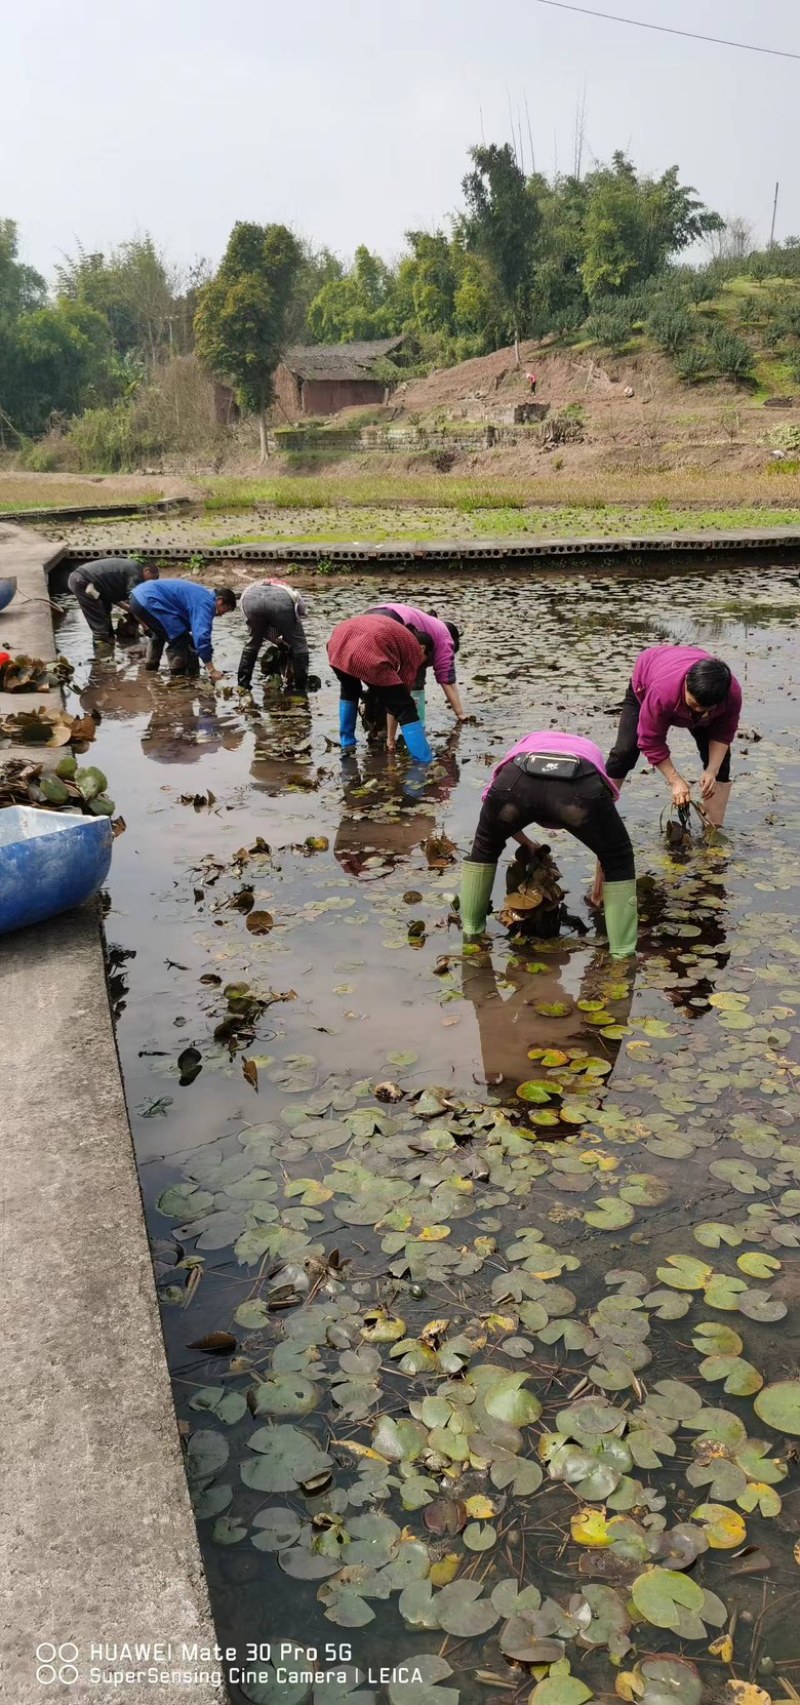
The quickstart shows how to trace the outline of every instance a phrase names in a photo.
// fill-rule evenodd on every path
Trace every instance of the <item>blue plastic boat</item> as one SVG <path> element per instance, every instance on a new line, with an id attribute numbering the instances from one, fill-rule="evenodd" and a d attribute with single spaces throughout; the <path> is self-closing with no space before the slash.
<path id="1" fill-rule="evenodd" d="M 17 589 L 17 581 L 16 577 L 0 577 L 0 611 L 6 608 L 15 596 Z"/>
<path id="2" fill-rule="evenodd" d="M 64 911 L 82 905 L 97 893 L 109 872 L 114 834 L 109 818 L 42 810 L 24 806 L 12 806 L 0 809 L 0 935 L 43 921 Z"/>

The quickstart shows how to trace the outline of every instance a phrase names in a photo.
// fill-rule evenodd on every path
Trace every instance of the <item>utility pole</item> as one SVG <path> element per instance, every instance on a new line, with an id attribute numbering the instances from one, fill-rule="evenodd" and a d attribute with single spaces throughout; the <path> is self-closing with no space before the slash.
<path id="1" fill-rule="evenodd" d="M 776 218 L 780 183 L 776 181 L 773 207 L 772 220 L 769 244 L 769 248 L 772 249 L 774 245 Z"/>

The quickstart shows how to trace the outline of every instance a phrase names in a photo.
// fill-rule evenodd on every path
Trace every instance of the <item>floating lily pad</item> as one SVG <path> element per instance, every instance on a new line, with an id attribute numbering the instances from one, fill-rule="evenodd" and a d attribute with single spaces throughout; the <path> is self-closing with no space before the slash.
<path id="1" fill-rule="evenodd" d="M 753 1405 L 755 1412 L 761 1420 L 776 1431 L 791 1436 L 800 1436 L 800 1379 L 781 1381 L 765 1386 L 756 1397 Z"/>

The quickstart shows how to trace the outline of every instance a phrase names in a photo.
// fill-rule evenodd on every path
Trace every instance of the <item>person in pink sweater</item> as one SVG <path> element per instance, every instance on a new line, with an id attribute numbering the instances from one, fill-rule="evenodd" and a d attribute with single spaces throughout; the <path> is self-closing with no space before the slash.
<path id="1" fill-rule="evenodd" d="M 516 742 L 495 768 L 483 796 L 482 809 L 470 855 L 461 868 L 460 913 L 464 938 L 474 940 L 483 934 L 498 860 L 509 838 L 525 846 L 534 846 L 523 831 L 532 823 L 569 832 L 597 856 L 605 879 L 603 901 L 610 952 L 613 958 L 625 958 L 636 952 L 638 919 L 634 859 L 630 837 L 616 806 L 619 789 L 609 775 L 599 748 L 588 738 L 563 732 L 537 731 Z"/>
<path id="2" fill-rule="evenodd" d="M 696 646 L 658 646 L 643 651 L 637 658 L 623 704 L 616 740 L 605 765 L 609 776 L 622 782 L 638 761 L 640 752 L 662 775 L 678 808 L 690 803 L 691 787 L 673 764 L 667 737 L 672 727 L 684 727 L 690 730 L 704 766 L 699 787 L 705 812 L 714 826 L 722 826 L 730 796 L 730 757 L 741 714 L 742 690 L 727 664 Z"/>

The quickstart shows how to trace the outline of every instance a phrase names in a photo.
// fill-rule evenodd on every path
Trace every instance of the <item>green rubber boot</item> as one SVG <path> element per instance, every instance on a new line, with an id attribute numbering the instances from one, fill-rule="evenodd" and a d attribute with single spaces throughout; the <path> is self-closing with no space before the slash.
<path id="1" fill-rule="evenodd" d="M 605 882 L 603 900 L 605 921 L 611 957 L 615 959 L 627 958 L 637 951 L 638 911 L 635 878 L 625 881 Z"/>
<path id="2" fill-rule="evenodd" d="M 497 868 L 496 864 L 479 864 L 466 861 L 462 865 L 459 908 L 464 938 L 475 938 L 483 935 L 493 885 Z"/>

